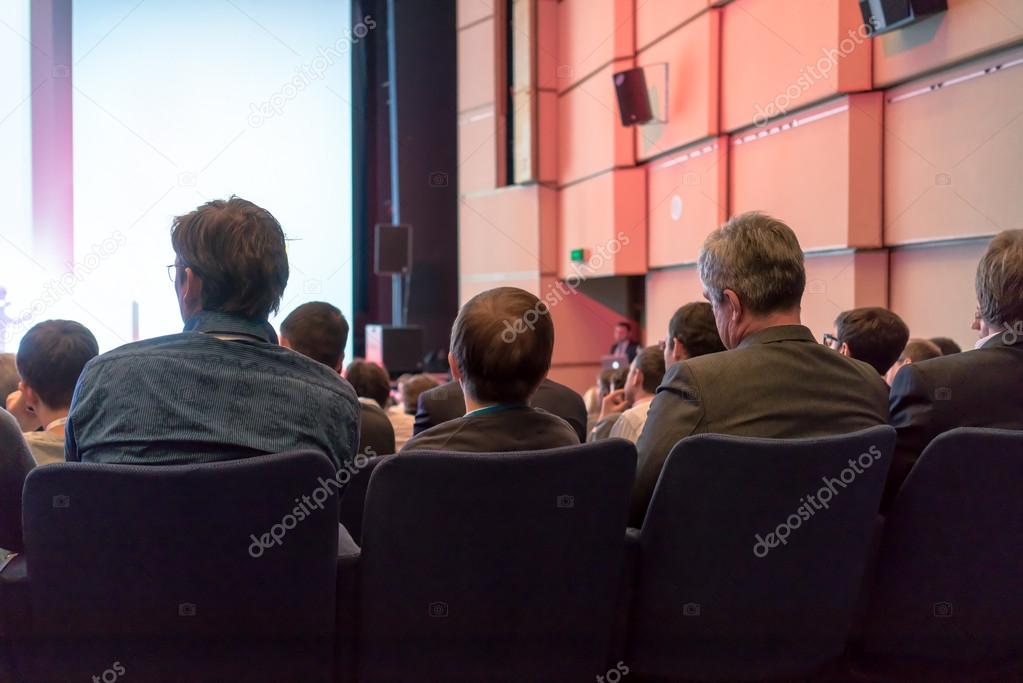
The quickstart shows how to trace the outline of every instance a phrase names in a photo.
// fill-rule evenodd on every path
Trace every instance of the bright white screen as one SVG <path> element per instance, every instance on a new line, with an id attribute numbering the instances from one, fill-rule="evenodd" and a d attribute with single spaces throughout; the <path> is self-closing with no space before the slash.
<path id="1" fill-rule="evenodd" d="M 172 218 L 210 200 L 236 194 L 269 209 L 281 223 L 289 240 L 290 279 L 277 320 L 307 300 L 329 300 L 352 319 L 352 291 L 350 54 L 352 47 L 348 1 L 300 0 L 182 0 L 140 3 L 136 0 L 93 0 L 73 5 L 75 260 L 85 274 L 75 286 L 74 298 L 82 311 L 78 317 L 95 332 L 104 350 L 133 339 L 133 306 L 137 304 L 140 339 L 180 331 L 182 324 L 165 266 L 175 260 L 168 235 Z"/>

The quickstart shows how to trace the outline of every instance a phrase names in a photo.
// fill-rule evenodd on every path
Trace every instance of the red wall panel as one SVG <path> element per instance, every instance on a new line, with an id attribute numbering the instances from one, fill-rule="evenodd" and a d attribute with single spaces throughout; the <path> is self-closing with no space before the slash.
<path id="1" fill-rule="evenodd" d="M 659 38 L 664 36 L 697 15 L 711 4 L 711 0 L 638 0 L 636 10 L 636 44 L 637 50 L 645 47 Z"/>
<path id="2" fill-rule="evenodd" d="M 562 0 L 558 6 L 558 89 L 567 88 L 597 71 L 616 59 L 633 57 L 634 51 L 634 13 L 633 0 Z"/>

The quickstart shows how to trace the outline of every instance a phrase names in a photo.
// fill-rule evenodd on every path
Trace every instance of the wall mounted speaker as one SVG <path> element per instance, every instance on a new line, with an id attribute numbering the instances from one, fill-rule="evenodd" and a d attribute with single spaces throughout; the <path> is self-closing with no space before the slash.
<path id="1" fill-rule="evenodd" d="M 375 224 L 374 272 L 378 275 L 399 274 L 407 272 L 411 265 L 411 225 Z"/>
<path id="2" fill-rule="evenodd" d="M 638 67 L 629 70 L 617 73 L 613 75 L 622 124 L 624 126 L 640 125 L 649 122 L 654 119 L 649 99 L 645 75 L 643 68 Z"/>
<path id="3" fill-rule="evenodd" d="M 865 24 L 873 35 L 881 34 L 899 29 L 916 22 L 929 15 L 940 12 L 947 11 L 947 0 L 859 0 L 860 8 Z"/>

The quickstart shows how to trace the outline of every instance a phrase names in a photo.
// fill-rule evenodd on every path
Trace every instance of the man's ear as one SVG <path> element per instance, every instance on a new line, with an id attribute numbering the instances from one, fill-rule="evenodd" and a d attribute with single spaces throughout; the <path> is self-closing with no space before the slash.
<path id="1" fill-rule="evenodd" d="M 344 361 L 345 357 L 343 351 L 339 356 L 336 365 L 335 370 L 340 374 L 344 366 Z"/>
<path id="2" fill-rule="evenodd" d="M 671 351 L 673 360 L 676 362 L 689 359 L 690 355 L 687 348 L 686 348 L 681 340 L 674 338 Z"/>
<path id="3" fill-rule="evenodd" d="M 847 342 L 843 342 L 839 349 L 839 353 L 844 356 L 851 357 L 851 353 Z"/>
<path id="4" fill-rule="evenodd" d="M 452 353 L 448 352 L 448 361 L 451 374 L 454 382 L 461 384 L 462 378 L 461 374 L 458 368 L 455 358 Z"/>
<path id="5" fill-rule="evenodd" d="M 184 268 L 184 275 L 181 287 L 181 298 L 187 310 L 193 313 L 197 313 L 202 310 L 202 290 L 203 284 L 201 278 L 195 273 L 191 267 Z"/>
<path id="6" fill-rule="evenodd" d="M 24 382 L 24 380 L 20 380 L 18 387 L 22 397 L 22 404 L 27 408 L 33 411 L 41 404 L 41 400 L 37 392 Z"/>
<path id="7" fill-rule="evenodd" d="M 743 307 L 736 293 L 730 289 L 725 289 L 723 292 L 724 301 L 721 303 L 726 303 L 729 307 L 729 316 L 732 322 L 736 323 L 741 319 L 743 312 Z"/>

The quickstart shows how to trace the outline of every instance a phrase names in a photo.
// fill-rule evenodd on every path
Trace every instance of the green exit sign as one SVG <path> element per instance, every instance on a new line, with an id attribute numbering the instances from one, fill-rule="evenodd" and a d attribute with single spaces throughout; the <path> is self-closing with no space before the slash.
<path id="1" fill-rule="evenodd" d="M 570 254 L 570 258 L 572 262 L 581 262 L 585 261 L 585 249 L 581 248 L 571 250 Z"/>

